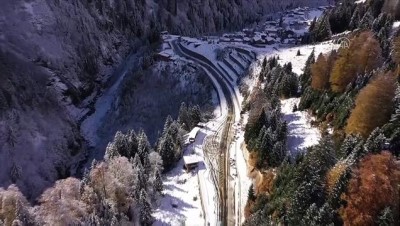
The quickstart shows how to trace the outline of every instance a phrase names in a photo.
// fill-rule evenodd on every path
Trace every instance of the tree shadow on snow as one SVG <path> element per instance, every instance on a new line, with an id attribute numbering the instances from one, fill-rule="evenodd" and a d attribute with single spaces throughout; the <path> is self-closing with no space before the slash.
<path id="1" fill-rule="evenodd" d="M 173 184 L 166 184 L 168 185 L 164 185 L 164 189 L 167 190 L 172 190 L 170 191 L 175 190 L 182 192 L 186 192 L 184 190 L 180 188 Z"/>
<path id="2" fill-rule="evenodd" d="M 176 197 L 169 194 L 165 194 L 165 202 L 163 203 L 164 207 L 163 209 L 168 211 L 168 212 L 173 214 L 172 216 L 184 218 L 185 216 L 181 213 L 182 209 L 187 209 L 192 208 L 192 209 L 196 208 L 196 207 L 183 200 L 181 197 Z"/>

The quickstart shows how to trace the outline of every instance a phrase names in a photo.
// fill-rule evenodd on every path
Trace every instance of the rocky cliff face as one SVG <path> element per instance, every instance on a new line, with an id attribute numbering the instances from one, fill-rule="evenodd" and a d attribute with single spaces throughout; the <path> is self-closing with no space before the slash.
<path id="1" fill-rule="evenodd" d="M 85 142 L 80 133 L 79 122 L 89 111 L 89 107 L 95 98 L 106 86 L 115 67 L 121 64 L 130 51 L 156 41 L 158 32 L 165 29 L 178 33 L 189 34 L 235 28 L 258 19 L 261 14 L 269 10 L 290 6 L 320 2 L 315 0 L 288 0 L 277 2 L 272 0 L 258 1 L 235 0 L 201 1 L 185 0 L 181 1 L 165 0 L 160 1 L 144 0 L 89 0 L 85 1 L 77 0 L 64 1 L 60 0 L 2 0 L 0 10 L 0 186 L 16 183 L 28 197 L 35 198 L 56 179 L 68 176 L 85 149 Z M 254 12 L 255 7 L 260 10 Z"/>

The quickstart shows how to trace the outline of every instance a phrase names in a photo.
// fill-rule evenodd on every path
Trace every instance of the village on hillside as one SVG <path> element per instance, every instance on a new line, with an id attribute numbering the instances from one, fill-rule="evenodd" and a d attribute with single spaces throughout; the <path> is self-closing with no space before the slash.
<path id="1" fill-rule="evenodd" d="M 325 9 L 330 8 L 330 5 L 316 8 L 301 7 L 267 16 L 265 20 L 254 28 L 246 28 L 239 32 L 229 33 L 222 34 L 222 37 L 208 36 L 202 37 L 203 41 L 222 43 L 240 43 L 253 45 L 253 46 L 262 48 L 267 45 L 280 44 L 296 45 L 301 43 L 302 37 L 308 33 L 308 28 L 314 19 L 319 17 Z"/>

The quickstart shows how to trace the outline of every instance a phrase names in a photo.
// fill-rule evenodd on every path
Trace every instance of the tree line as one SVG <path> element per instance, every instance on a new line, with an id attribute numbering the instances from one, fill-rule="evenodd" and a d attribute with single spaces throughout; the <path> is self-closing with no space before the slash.
<path id="1" fill-rule="evenodd" d="M 188 106 L 182 102 L 178 120 L 173 120 L 171 116 L 167 117 L 162 133 L 154 146 L 149 143 L 146 133 L 141 129 L 137 134 L 134 130 L 130 130 L 125 133 L 118 131 L 111 142 L 107 145 L 103 161 L 93 161 L 91 167 L 85 171 L 81 179 L 70 177 L 66 179 L 56 181 L 55 185 L 45 191 L 33 207 L 15 185 L 11 185 L 6 189 L 0 188 L 0 224 L 9 225 L 123 225 L 131 224 L 142 225 L 152 225 L 155 219 L 152 215 L 155 203 L 162 193 L 163 189 L 162 174 L 171 170 L 182 157 L 184 145 L 183 135 L 199 123 L 203 118 L 199 106 Z M 13 172 L 10 174 L 19 174 L 17 169 Z"/>

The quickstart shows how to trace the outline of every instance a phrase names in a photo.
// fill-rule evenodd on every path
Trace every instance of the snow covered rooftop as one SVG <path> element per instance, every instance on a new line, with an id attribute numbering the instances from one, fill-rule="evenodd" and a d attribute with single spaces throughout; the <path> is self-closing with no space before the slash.
<path id="1" fill-rule="evenodd" d="M 194 139 L 199 131 L 201 129 L 198 127 L 194 127 L 189 134 L 189 138 L 193 138 Z"/>
<path id="2" fill-rule="evenodd" d="M 187 165 L 194 164 L 200 162 L 200 158 L 199 160 L 198 156 L 194 155 L 189 155 L 191 156 L 183 156 L 184 164 Z"/>

